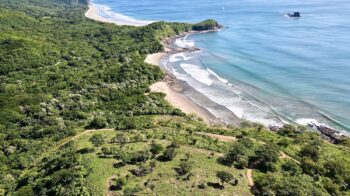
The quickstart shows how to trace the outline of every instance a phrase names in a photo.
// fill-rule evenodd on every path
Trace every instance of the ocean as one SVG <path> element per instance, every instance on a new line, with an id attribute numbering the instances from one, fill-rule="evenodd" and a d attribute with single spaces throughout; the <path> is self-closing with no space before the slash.
<path id="1" fill-rule="evenodd" d="M 178 78 L 182 80 L 212 101 L 228 109 L 240 118 L 268 125 L 280 125 L 284 123 L 300 124 L 305 125 L 311 122 L 327 125 L 341 131 L 350 133 L 350 0 L 311 0 L 307 1 L 297 0 L 284 1 L 276 0 L 223 0 L 219 1 L 205 0 L 194 0 L 190 1 L 180 0 L 93 0 L 94 4 L 101 5 L 100 15 L 111 18 L 123 16 L 134 20 L 145 21 L 170 21 L 195 23 L 210 18 L 214 19 L 226 27 L 217 32 L 191 35 L 175 42 L 179 47 L 188 46 L 198 47 L 202 51 L 195 53 L 182 53 L 171 56 L 166 61 L 168 69 Z M 297 19 L 287 18 L 286 14 L 295 11 L 299 11 L 303 17 Z M 207 109 L 218 117 L 224 115 L 212 108 Z"/>

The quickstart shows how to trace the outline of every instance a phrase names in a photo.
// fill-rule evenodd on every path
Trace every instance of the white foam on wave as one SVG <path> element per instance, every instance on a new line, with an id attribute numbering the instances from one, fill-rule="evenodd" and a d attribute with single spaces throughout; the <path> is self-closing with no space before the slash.
<path id="1" fill-rule="evenodd" d="M 184 48 L 188 48 L 193 47 L 195 46 L 195 42 L 192 40 L 188 40 L 186 39 L 187 37 L 183 38 L 177 39 L 176 38 L 175 43 L 178 47 Z"/>
<path id="2" fill-rule="evenodd" d="M 210 77 L 211 75 L 212 74 L 205 69 L 203 69 L 199 66 L 194 64 L 190 64 L 182 63 L 180 65 L 183 70 L 187 73 L 194 79 L 200 82 L 209 86 L 213 83 L 213 81 Z"/>
<path id="3" fill-rule="evenodd" d="M 307 118 L 298 118 L 300 119 L 296 119 L 295 121 L 297 124 L 305 126 L 311 124 L 321 125 L 323 124 L 319 122 L 315 119 Z"/>
<path id="4" fill-rule="evenodd" d="M 229 106 L 226 106 L 229 110 L 235 114 L 238 118 L 242 119 L 244 115 L 244 111 L 243 108 L 233 105 Z"/>
<path id="5" fill-rule="evenodd" d="M 221 77 L 212 70 L 208 68 L 207 67 L 208 72 L 209 72 L 213 75 L 220 81 L 226 84 L 229 84 L 228 80 L 225 79 Z"/>
<path id="6" fill-rule="evenodd" d="M 98 13 L 98 15 L 113 23 L 120 25 L 127 25 L 140 26 L 144 26 L 154 22 L 156 21 L 150 21 L 138 20 L 128 16 L 118 13 L 114 12 L 110 7 L 103 5 L 92 3 L 90 4 L 95 7 L 97 9 Z"/>
<path id="7" fill-rule="evenodd" d="M 171 55 L 169 59 L 170 62 L 175 62 L 183 60 L 186 61 L 191 59 L 194 57 L 188 56 L 184 53 L 176 53 L 178 54 Z"/>
<path id="8" fill-rule="evenodd" d="M 277 120 L 262 117 L 253 115 L 248 114 L 250 115 L 245 115 L 244 119 L 246 119 L 246 120 L 254 122 L 259 123 L 267 127 L 272 126 L 282 127 L 284 123 L 276 121 Z"/>

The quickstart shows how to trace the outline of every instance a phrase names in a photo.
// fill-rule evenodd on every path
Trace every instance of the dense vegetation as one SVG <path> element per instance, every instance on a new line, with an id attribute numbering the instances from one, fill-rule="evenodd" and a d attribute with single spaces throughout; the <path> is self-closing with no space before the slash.
<path id="1" fill-rule="evenodd" d="M 253 169 L 254 185 L 251 192 L 258 195 L 347 195 L 350 189 L 350 154 L 347 141 L 337 146 L 321 140 L 318 134 L 287 125 L 277 133 L 269 132 L 262 127 L 251 123 L 243 123 L 242 128 L 228 127 L 210 127 L 172 107 L 163 99 L 164 95 L 159 93 L 147 93 L 149 85 L 162 78 L 163 72 L 157 67 L 143 62 L 147 54 L 164 50 L 159 40 L 190 30 L 207 30 L 218 26 L 216 21 L 209 20 L 193 25 L 188 24 L 159 22 L 143 27 L 118 26 L 96 22 L 85 18 L 84 13 L 87 8 L 85 0 L 0 0 L 0 194 L 11 195 L 96 195 L 106 192 L 105 183 L 111 176 L 110 187 L 113 191 L 129 195 L 141 192 L 153 191 L 172 194 L 177 192 L 168 185 L 177 181 L 180 188 L 186 191 L 220 194 L 235 192 L 242 195 L 250 194 L 245 175 L 247 168 Z M 202 133 L 211 133 L 232 136 L 235 140 L 221 141 Z M 101 131 L 101 133 L 84 132 L 85 129 L 113 128 L 117 130 Z M 207 177 L 199 177 L 204 171 Z"/>
<path id="2" fill-rule="evenodd" d="M 220 28 L 222 26 L 218 24 L 218 22 L 212 19 L 208 19 L 208 20 L 203 21 L 194 25 L 192 29 L 196 31 L 215 30 L 216 28 Z"/>
<path id="3" fill-rule="evenodd" d="M 162 71 L 157 67 L 144 63 L 144 55 L 162 50 L 162 45 L 158 42 L 161 38 L 179 33 L 190 29 L 192 25 L 180 24 L 156 23 L 143 28 L 127 27 L 119 27 L 98 23 L 84 18 L 84 12 L 87 6 L 79 1 L 41 0 L 32 1 L 18 0 L 13 1 L 1 0 L 0 5 L 0 136 L 1 149 L 0 154 L 0 170 L 1 176 L 11 180 L 0 180 L 8 187 L 16 188 L 17 180 L 23 171 L 31 167 L 33 162 L 49 147 L 53 145 L 58 141 L 69 136 L 75 135 L 79 128 L 85 127 L 92 128 L 117 127 L 121 129 L 142 126 L 148 126 L 150 115 L 161 114 L 169 114 L 182 115 L 180 111 L 169 106 L 163 99 L 163 95 L 153 93 L 147 96 L 144 95 L 149 85 L 162 78 Z"/>

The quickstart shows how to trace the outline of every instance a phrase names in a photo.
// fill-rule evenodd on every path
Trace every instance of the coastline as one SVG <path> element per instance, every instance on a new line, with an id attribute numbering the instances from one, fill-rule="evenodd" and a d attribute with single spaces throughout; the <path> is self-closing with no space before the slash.
<path id="1" fill-rule="evenodd" d="M 150 86 L 150 92 L 160 92 L 166 94 L 165 99 L 173 106 L 179 109 L 187 114 L 194 114 L 198 117 L 202 119 L 206 124 L 225 124 L 224 122 L 216 117 L 204 107 L 196 103 L 182 92 L 186 88 L 182 81 L 180 81 L 173 76 L 172 76 L 168 71 L 164 79 L 155 83 Z M 121 16 L 120 20 L 114 20 L 103 17 L 99 14 L 100 8 L 95 4 L 89 3 L 89 8 L 85 14 L 85 17 L 97 21 L 101 22 L 114 24 L 119 25 L 140 26 L 144 26 L 150 23 L 144 21 L 138 21 L 127 17 L 122 15 L 117 16 Z M 161 67 L 161 59 L 165 58 L 168 53 L 173 53 L 180 52 L 176 50 L 169 47 L 162 41 L 165 50 L 162 52 L 147 55 L 145 62 L 154 65 Z M 235 118 L 235 124 L 239 124 L 239 120 Z M 187 35 L 194 32 L 188 32 L 181 36 Z"/>
<path id="2" fill-rule="evenodd" d="M 197 104 L 188 97 L 182 93 L 184 87 L 178 79 L 166 72 L 164 79 L 155 83 L 150 86 L 150 92 L 158 92 L 166 94 L 165 98 L 171 105 L 181 110 L 187 114 L 194 114 L 201 118 L 205 123 L 210 124 L 220 124 L 220 121 L 216 117 L 203 107 Z M 165 47 L 165 52 L 162 52 L 148 55 L 145 61 L 147 63 L 159 66 L 161 66 L 161 60 L 166 57 L 167 53 L 171 51 L 171 49 Z"/>
<path id="3" fill-rule="evenodd" d="M 233 125 L 240 126 L 242 120 L 238 118 L 235 114 L 226 108 L 212 101 L 184 81 L 176 78 L 170 71 L 166 69 L 167 65 L 162 60 L 166 61 L 170 54 L 172 55 L 184 52 L 196 52 L 201 50 L 197 48 L 181 48 L 174 46 L 177 39 L 182 39 L 187 36 L 196 33 L 201 33 L 212 32 L 210 31 L 203 31 L 197 32 L 193 31 L 189 31 L 172 37 L 166 38 L 161 42 L 164 48 L 164 52 L 161 52 L 147 55 L 145 62 L 151 64 L 159 66 L 166 72 L 166 74 L 163 80 L 155 83 L 150 86 L 150 92 L 160 92 L 166 94 L 165 98 L 169 103 L 175 107 L 180 109 L 187 114 L 195 114 L 202 119 L 206 123 L 210 125 Z M 225 118 L 221 118 L 215 115 L 214 111 L 219 111 L 224 114 Z"/>
<path id="4" fill-rule="evenodd" d="M 188 114 L 195 114 L 208 124 L 217 124 L 226 125 L 230 124 L 239 126 L 243 120 L 238 117 L 226 108 L 216 103 L 211 102 L 208 98 L 203 95 L 190 86 L 185 82 L 178 79 L 165 69 L 164 65 L 161 65 L 161 60 L 169 54 L 174 54 L 186 51 L 187 52 L 195 52 L 201 49 L 196 48 L 176 48 L 171 46 L 178 38 L 182 38 L 194 33 L 205 33 L 211 31 L 197 31 L 199 32 L 190 31 L 176 36 L 167 38 L 162 41 L 165 51 L 153 54 L 149 54 L 145 60 L 145 62 L 151 64 L 159 66 L 166 72 L 166 77 L 161 81 L 157 82 L 150 86 L 150 92 L 160 92 L 166 94 L 165 98 L 170 104 Z M 110 23 L 118 25 L 143 26 L 153 23 L 150 21 L 140 21 L 117 13 L 107 14 L 110 18 L 101 16 L 101 12 L 108 12 L 109 8 L 102 5 L 99 5 L 89 2 L 89 8 L 85 14 L 86 17 L 93 20 L 106 23 Z M 324 136 L 333 140 L 337 140 L 345 135 L 327 126 L 320 125 L 317 127 L 308 125 L 313 129 L 319 132 Z M 211 109 L 218 109 L 226 115 L 225 119 L 217 117 Z M 272 131 L 279 129 L 280 126 L 271 125 L 267 127 Z M 206 100 L 199 104 L 197 99 Z M 204 105 L 203 102 L 207 102 Z"/>
<path id="5" fill-rule="evenodd" d="M 109 11 L 108 10 L 108 8 L 104 6 L 91 3 L 91 1 L 89 1 L 88 8 L 89 8 L 85 13 L 85 17 L 93 20 L 105 23 L 109 23 L 118 25 L 139 26 L 145 26 L 153 22 L 154 21 L 146 21 L 136 20 L 127 16 L 121 14 L 115 13 L 112 14 L 113 19 L 108 18 L 100 15 L 101 10 L 105 12 Z"/>

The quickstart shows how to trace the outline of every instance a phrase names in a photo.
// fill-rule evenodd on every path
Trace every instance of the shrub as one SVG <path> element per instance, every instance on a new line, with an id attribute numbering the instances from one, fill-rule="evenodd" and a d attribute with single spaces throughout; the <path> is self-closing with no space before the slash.
<path id="1" fill-rule="evenodd" d="M 168 147 L 175 148 L 179 148 L 180 147 L 178 143 L 179 142 L 175 140 L 174 139 Z"/>
<path id="2" fill-rule="evenodd" d="M 162 151 L 163 151 L 164 147 L 160 144 L 159 144 L 152 142 L 151 145 L 150 151 L 154 156 L 157 155 Z"/>
<path id="3" fill-rule="evenodd" d="M 167 161 L 170 161 L 174 159 L 177 153 L 175 148 L 171 147 L 169 148 L 167 148 L 163 153 L 163 154 L 162 158 Z"/>
<path id="4" fill-rule="evenodd" d="M 281 166 L 282 170 L 287 172 L 291 175 L 293 176 L 301 174 L 301 172 L 302 172 L 300 167 L 296 162 L 291 160 L 288 160 Z"/>
<path id="5" fill-rule="evenodd" d="M 96 134 L 92 136 L 89 140 L 95 147 L 98 147 L 102 145 L 103 143 L 104 145 L 104 141 L 103 136 L 102 134 Z"/>
<path id="6" fill-rule="evenodd" d="M 111 186 L 110 187 L 111 190 L 122 190 L 123 188 L 127 183 L 127 179 L 124 177 L 119 177 L 121 178 L 114 179 Z"/>
<path id="7" fill-rule="evenodd" d="M 94 118 L 90 123 L 88 127 L 88 128 L 93 129 L 101 129 L 106 127 L 107 126 L 107 122 L 106 118 L 99 116 L 98 116 Z"/>
<path id="8" fill-rule="evenodd" d="M 220 179 L 222 186 L 224 186 L 224 183 L 227 182 L 227 183 L 234 179 L 233 175 L 231 173 L 224 171 L 219 171 L 216 173 L 216 177 Z"/>
<path id="9" fill-rule="evenodd" d="M 310 144 L 309 144 L 305 146 L 301 149 L 301 150 L 299 154 L 300 154 L 300 156 L 304 157 L 308 157 L 315 161 L 317 161 L 319 159 L 320 151 L 318 146 Z"/>
<path id="10" fill-rule="evenodd" d="M 227 153 L 225 154 L 224 161 L 227 165 L 231 166 L 234 162 L 238 161 L 240 157 L 244 156 L 247 152 L 246 147 L 240 143 L 234 143 L 229 149 Z"/>
<path id="11" fill-rule="evenodd" d="M 126 188 L 123 192 L 124 195 L 127 196 L 133 196 L 137 193 L 143 190 L 142 189 L 141 187 L 137 185 L 138 186 L 133 187 L 129 188 L 131 187 Z"/>
<path id="12" fill-rule="evenodd" d="M 152 167 L 149 165 L 142 165 L 140 166 L 136 169 L 134 169 L 130 171 L 134 176 L 139 176 L 137 177 L 144 176 L 145 176 L 153 171 L 153 167 Z"/>
<path id="13" fill-rule="evenodd" d="M 184 175 L 188 173 L 192 170 L 193 166 L 194 163 L 188 159 L 182 159 L 180 162 L 179 168 L 176 168 L 176 172 L 180 175 Z"/>
<path id="14" fill-rule="evenodd" d="M 118 133 L 116 136 L 116 137 L 113 138 L 112 141 L 120 144 L 123 145 L 130 142 L 130 138 L 126 135 L 122 133 Z"/>
<path id="15" fill-rule="evenodd" d="M 207 186 L 208 185 L 204 183 L 200 183 L 198 186 L 199 189 L 205 189 Z"/>
<path id="16" fill-rule="evenodd" d="M 276 163 L 278 160 L 279 155 L 279 151 L 277 147 L 274 145 L 269 144 L 265 144 L 255 152 L 255 156 L 251 159 L 255 162 L 253 162 L 259 170 L 264 171 L 264 172 L 273 170 L 273 163 Z"/>
<path id="17" fill-rule="evenodd" d="M 324 168 L 319 164 L 315 162 L 311 159 L 307 157 L 304 157 L 301 162 L 300 166 L 301 166 L 303 172 L 307 174 L 312 176 L 316 176 L 316 175 L 324 173 Z"/>
<path id="18" fill-rule="evenodd" d="M 122 154 L 124 155 L 121 157 L 123 161 L 124 162 L 128 164 L 135 164 L 143 162 L 145 162 L 150 159 L 150 154 L 148 150 L 144 151 L 141 151 L 129 153 Z"/>

